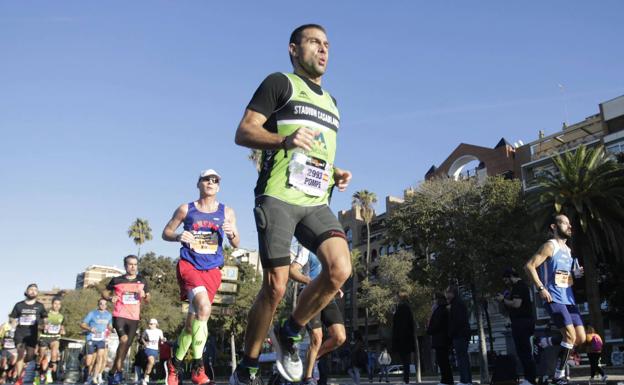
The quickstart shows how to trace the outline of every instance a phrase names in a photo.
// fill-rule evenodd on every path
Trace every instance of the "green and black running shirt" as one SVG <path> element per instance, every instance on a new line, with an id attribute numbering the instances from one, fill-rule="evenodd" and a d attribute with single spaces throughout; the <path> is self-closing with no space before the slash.
<path id="1" fill-rule="evenodd" d="M 264 80 L 254 94 L 247 108 L 268 117 L 263 127 L 271 132 L 284 136 L 290 135 L 300 127 L 305 126 L 317 132 L 312 149 L 305 153 L 301 150 L 263 150 L 259 176 L 255 190 L 256 197 L 267 195 L 291 204 L 301 206 L 314 206 L 328 203 L 333 183 L 333 171 L 336 149 L 337 132 L 339 127 L 339 113 L 335 99 L 318 85 L 296 74 L 284 73 L 273 73 Z"/>
<path id="2" fill-rule="evenodd" d="M 61 328 L 64 323 L 64 316 L 60 312 L 56 312 L 52 310 L 49 310 L 47 318 L 47 322 L 41 335 L 41 337 L 56 337 L 60 336 Z"/>

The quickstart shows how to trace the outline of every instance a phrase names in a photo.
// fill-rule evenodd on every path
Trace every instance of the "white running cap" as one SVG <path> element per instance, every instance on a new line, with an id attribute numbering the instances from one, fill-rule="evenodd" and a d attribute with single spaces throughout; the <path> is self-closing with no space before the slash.
<path id="1" fill-rule="evenodd" d="M 158 325 L 158 321 L 154 318 L 153 318 L 149 320 L 149 324 L 154 324 Z"/>
<path id="2" fill-rule="evenodd" d="M 221 176 L 213 169 L 208 169 L 203 171 L 202 171 L 199 176 L 200 179 L 205 177 L 213 175 L 219 177 L 217 178 L 221 179 Z"/>

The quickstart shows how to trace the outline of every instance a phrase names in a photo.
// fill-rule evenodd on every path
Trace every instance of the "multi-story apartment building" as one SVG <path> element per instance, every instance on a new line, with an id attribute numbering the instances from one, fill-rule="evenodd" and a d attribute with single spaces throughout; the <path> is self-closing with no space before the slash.
<path id="1" fill-rule="evenodd" d="M 115 267 L 99 265 L 91 265 L 86 268 L 84 272 L 79 273 L 76 278 L 76 289 L 80 289 L 85 288 L 92 285 L 98 284 L 101 280 L 118 276 L 124 274 L 125 270 Z"/>
<path id="2" fill-rule="evenodd" d="M 555 155 L 573 150 L 582 145 L 590 147 L 602 145 L 613 154 L 624 152 L 624 95 L 599 105 L 600 112 L 570 126 L 564 125 L 561 130 L 545 137 L 541 131 L 538 139 L 518 148 L 516 152 L 516 168 L 519 172 L 518 176 L 522 179 L 525 192 L 537 188 L 537 178 L 548 171 L 556 172 L 552 159 Z"/>
<path id="3" fill-rule="evenodd" d="M 68 292 L 72 290 L 70 289 L 51 288 L 51 290 L 43 291 L 39 291 L 37 300 L 43 304 L 45 308 L 49 310 L 51 307 L 52 300 L 57 297 L 61 298 Z"/>
<path id="4" fill-rule="evenodd" d="M 262 271 L 262 266 L 259 258 L 259 254 L 257 250 L 253 250 L 238 248 L 232 252 L 232 256 L 236 259 L 238 263 L 246 263 L 252 265 L 258 274 L 262 275 L 263 269 Z"/>
<path id="5" fill-rule="evenodd" d="M 432 166 L 424 176 L 426 180 L 438 177 L 449 177 L 457 180 L 501 175 L 507 178 L 520 178 L 526 191 L 536 188 L 536 178 L 547 169 L 553 171 L 552 157 L 560 153 L 573 150 L 582 144 L 589 146 L 603 144 L 609 153 L 624 153 L 624 95 L 600 104 L 598 113 L 571 125 L 563 125 L 562 129 L 550 135 L 545 135 L 543 131 L 539 131 L 536 140 L 525 144 L 521 141 L 512 144 L 503 138 L 492 148 L 462 143 L 438 166 Z M 371 277 L 375 274 L 379 256 L 392 253 L 407 247 L 402 244 L 389 244 L 386 238 L 386 221 L 389 213 L 400 205 L 402 198 L 386 197 L 386 211 L 375 216 L 371 224 Z M 357 209 L 353 208 L 339 212 L 339 219 L 345 229 L 350 248 L 360 250 L 362 259 L 366 259 L 366 225 Z M 343 303 L 345 322 L 348 332 L 356 330 L 364 331 L 364 309 L 357 304 L 358 278 L 353 276 L 345 285 L 345 295 Z M 493 302 L 488 307 L 489 322 L 495 352 L 502 353 L 513 351 L 507 318 L 499 313 L 497 305 Z M 378 342 L 389 337 L 389 331 L 379 327 L 375 319 L 369 319 L 369 341 L 373 347 Z M 476 329 L 476 319 L 471 321 L 474 332 L 470 349 L 475 356 L 478 349 Z M 545 324 L 548 318 L 543 309 L 538 306 L 536 312 L 539 322 Z M 621 338 L 621 331 L 609 330 L 607 337 L 616 342 Z M 586 304 L 580 304 L 581 309 L 586 313 Z"/>
<path id="6" fill-rule="evenodd" d="M 392 253 L 406 247 L 402 244 L 388 244 L 386 234 L 386 219 L 391 211 L 404 201 L 400 198 L 389 196 L 385 199 L 386 211 L 375 216 L 371 223 L 370 229 L 371 243 L 371 253 L 369 269 L 372 279 L 376 276 L 380 256 Z M 360 283 L 364 276 L 356 276 L 354 273 L 344 286 L 343 311 L 345 319 L 345 326 L 349 336 L 353 331 L 358 330 L 363 334 L 365 327 L 365 309 L 358 305 L 356 294 L 360 287 Z M 367 232 L 366 225 L 357 208 L 339 211 L 338 217 L 345 230 L 350 249 L 356 249 L 360 251 L 361 262 L 363 266 L 367 256 Z M 389 339 L 389 331 L 381 329 L 378 323 L 373 317 L 369 317 L 369 331 L 368 336 L 369 344 L 374 347 L 382 340 Z"/>

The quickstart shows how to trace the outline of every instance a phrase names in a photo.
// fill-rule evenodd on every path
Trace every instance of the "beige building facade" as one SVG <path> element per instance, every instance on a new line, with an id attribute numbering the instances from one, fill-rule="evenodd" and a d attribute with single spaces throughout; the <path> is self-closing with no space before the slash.
<path id="1" fill-rule="evenodd" d="M 104 279 L 111 278 L 124 274 L 125 270 L 115 267 L 99 265 L 91 265 L 86 268 L 84 272 L 79 273 L 76 278 L 76 283 L 75 288 L 80 289 L 88 287 L 97 284 Z"/>

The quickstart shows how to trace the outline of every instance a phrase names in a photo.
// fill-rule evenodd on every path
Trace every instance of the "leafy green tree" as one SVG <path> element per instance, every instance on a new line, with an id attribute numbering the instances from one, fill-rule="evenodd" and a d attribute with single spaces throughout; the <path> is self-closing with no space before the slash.
<path id="1" fill-rule="evenodd" d="M 151 290 L 159 290 L 165 297 L 166 301 L 180 305 L 179 294 L 180 294 L 177 279 L 176 267 L 178 259 L 175 259 L 160 255 L 157 256 L 154 252 L 148 252 L 139 259 L 139 271 L 147 280 L 150 286 Z"/>
<path id="2" fill-rule="evenodd" d="M 364 279 L 366 283 L 369 278 L 370 254 L 371 253 L 370 246 L 370 225 L 375 215 L 373 206 L 377 201 L 376 194 L 367 190 L 361 190 L 354 193 L 352 197 L 352 206 L 358 210 L 359 210 L 361 216 L 366 225 L 367 233 L 367 238 L 365 262 L 365 274 Z M 368 308 L 365 308 L 365 331 L 364 335 L 366 348 L 368 345 L 369 323 L 369 312 Z"/>
<path id="3" fill-rule="evenodd" d="M 418 259 L 414 276 L 422 285 L 441 290 L 450 282 L 456 282 L 464 286 L 471 294 L 480 340 L 482 379 L 489 379 L 482 309 L 484 301 L 502 287 L 500 276 L 505 267 L 512 266 L 519 267 L 525 262 L 538 244 L 529 225 L 526 207 L 522 197 L 520 182 L 496 178 L 488 178 L 482 183 L 472 180 L 458 181 L 443 179 L 423 182 L 388 219 L 390 238 L 401 239 L 412 246 Z"/>
<path id="4" fill-rule="evenodd" d="M 358 249 L 352 249 L 351 252 L 352 274 L 353 275 L 360 274 L 364 274 L 364 270 L 361 261 L 361 251 Z"/>
<path id="5" fill-rule="evenodd" d="M 127 232 L 128 235 L 134 242 L 138 247 L 137 257 L 140 257 L 141 246 L 147 241 L 152 239 L 152 230 L 149 225 L 148 221 L 145 219 L 137 218 L 130 226 Z"/>
<path id="6" fill-rule="evenodd" d="M 414 330 L 418 330 L 419 326 L 424 325 L 429 315 L 430 306 L 431 290 L 418 284 L 411 276 L 411 269 L 405 267 L 412 267 L 415 257 L 411 253 L 404 251 L 383 256 L 379 259 L 378 274 L 376 278 L 363 283 L 362 298 L 362 305 L 369 309 L 371 315 L 377 319 L 381 325 L 388 325 L 392 319 L 394 311 L 399 302 L 398 293 L 406 293 L 410 299 L 410 306 L 415 316 Z M 420 360 L 417 349 L 417 379 L 420 380 Z M 418 347 L 418 338 L 414 342 Z"/>
<path id="7" fill-rule="evenodd" d="M 148 252 L 139 259 L 139 271 L 147 281 L 150 288 L 151 296 L 150 301 L 142 306 L 141 328 L 146 328 L 150 318 L 155 318 L 158 320 L 160 329 L 171 338 L 175 338 L 183 326 L 184 314 L 180 295 L 176 272 L 177 259 L 173 259 L 162 255 L 157 256 L 154 252 Z"/>
<path id="8" fill-rule="evenodd" d="M 168 339 L 175 339 L 183 327 L 184 321 L 186 314 L 183 310 L 181 301 L 177 298 L 172 301 L 171 297 L 156 288 L 151 290 L 150 301 L 142 306 L 141 313 L 141 320 L 140 325 L 141 329 L 146 329 L 148 326 L 149 319 L 154 318 L 158 320 L 159 326 Z"/>
<path id="9" fill-rule="evenodd" d="M 408 295 L 415 314 L 415 319 L 421 323 L 428 319 L 430 307 L 431 289 L 422 286 L 411 277 L 411 269 L 405 267 L 412 267 L 415 258 L 411 253 L 404 251 L 380 257 L 378 269 L 379 273 L 375 279 L 363 283 L 362 305 L 370 309 L 371 315 L 377 319 L 381 325 L 388 325 L 392 318 L 393 311 L 398 302 L 398 293 L 403 292 Z"/>
<path id="10" fill-rule="evenodd" d="M 573 230 L 573 252 L 583 260 L 585 275 L 585 288 L 592 324 L 601 334 L 605 331 L 601 308 L 601 300 L 598 283 L 601 279 L 598 269 L 599 262 L 623 264 L 624 238 L 624 166 L 605 152 L 604 148 L 600 146 L 589 149 L 583 145 L 574 151 L 569 151 L 552 159 L 557 169 L 557 173 L 549 173 L 539 179 L 539 189 L 533 190 L 530 195 L 533 210 L 539 217 L 538 223 L 543 224 L 545 219 L 555 213 L 564 213 L 570 218 Z"/>
<path id="11" fill-rule="evenodd" d="M 220 338 L 222 343 L 229 339 L 233 336 L 234 345 L 238 346 L 242 346 L 248 313 L 260 289 L 262 279 L 261 275 L 257 273 L 253 265 L 245 263 L 237 264 L 239 270 L 236 299 L 235 303 L 227 307 L 219 314 L 212 315 L 209 321 L 209 330 L 219 330 L 221 333 Z M 232 259 L 225 263 L 233 264 Z"/>
<path id="12" fill-rule="evenodd" d="M 87 287 L 87 288 L 69 291 L 64 296 L 62 300 L 62 309 L 61 311 L 64 316 L 65 328 L 67 338 L 82 339 L 84 336 L 83 330 L 79 327 L 85 316 L 91 311 L 97 308 L 98 301 L 101 297 L 100 291 L 95 287 Z"/>

